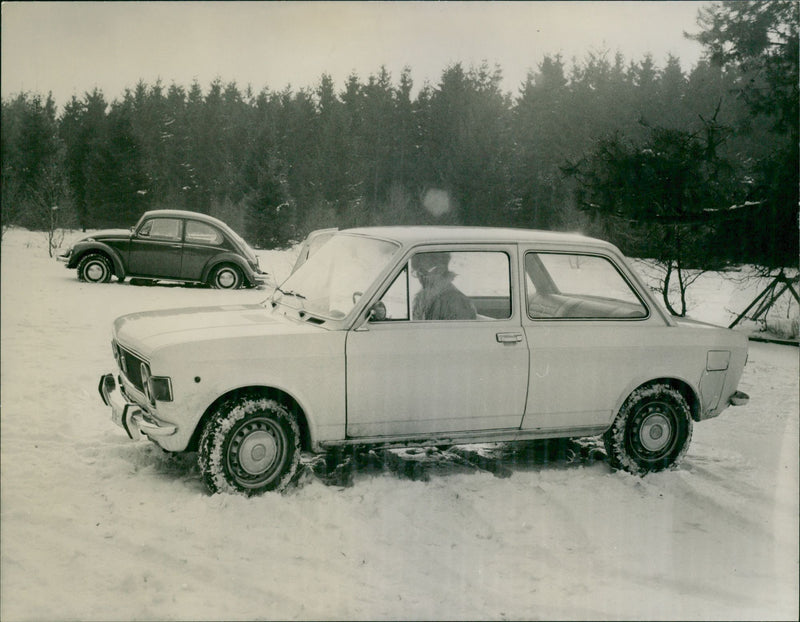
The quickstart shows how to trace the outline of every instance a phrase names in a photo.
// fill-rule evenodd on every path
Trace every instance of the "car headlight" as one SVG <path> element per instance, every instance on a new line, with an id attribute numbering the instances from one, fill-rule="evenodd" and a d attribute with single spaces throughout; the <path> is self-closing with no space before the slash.
<path id="1" fill-rule="evenodd" d="M 140 367 L 142 384 L 144 393 L 151 405 L 155 406 L 157 401 L 172 401 L 173 397 L 172 392 L 171 378 L 163 377 L 152 376 L 148 364 L 142 363 Z"/>
<path id="2" fill-rule="evenodd" d="M 153 405 L 155 405 L 155 398 L 153 397 L 153 393 L 151 389 L 151 377 L 150 372 L 148 367 L 144 362 L 140 366 L 140 374 L 144 393 L 148 401 Z"/>
<path id="3" fill-rule="evenodd" d="M 126 357 L 120 347 L 117 345 L 115 353 L 115 356 L 122 372 L 126 375 L 128 374 L 127 361 Z"/>
<path id="4" fill-rule="evenodd" d="M 171 379 L 167 377 L 161 377 L 151 376 L 150 381 L 153 398 L 159 401 L 170 402 L 173 400 Z"/>

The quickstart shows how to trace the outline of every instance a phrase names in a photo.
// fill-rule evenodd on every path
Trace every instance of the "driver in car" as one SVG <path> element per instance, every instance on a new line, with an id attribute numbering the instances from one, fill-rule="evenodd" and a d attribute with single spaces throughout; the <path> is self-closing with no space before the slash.
<path id="1" fill-rule="evenodd" d="M 413 302 L 412 319 L 417 320 L 463 320 L 476 319 L 477 313 L 475 308 L 470 299 L 451 283 L 456 274 L 449 270 L 450 254 L 446 252 L 419 253 L 411 259 L 411 273 L 420 281 L 422 288 L 416 295 Z"/>

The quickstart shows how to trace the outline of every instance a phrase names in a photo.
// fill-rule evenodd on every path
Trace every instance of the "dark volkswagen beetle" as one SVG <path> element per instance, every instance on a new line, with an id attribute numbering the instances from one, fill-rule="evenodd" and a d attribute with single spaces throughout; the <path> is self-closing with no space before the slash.
<path id="1" fill-rule="evenodd" d="M 266 275 L 259 269 L 258 260 L 252 249 L 239 235 L 223 222 L 205 214 L 179 210 L 156 210 L 146 212 L 132 230 L 111 230 L 99 231 L 79 241 L 58 258 L 70 269 L 76 269 L 80 280 L 92 283 L 107 283 L 113 274 L 121 281 L 128 277 L 150 280 L 166 280 L 205 284 L 218 289 L 234 289 L 244 286 L 255 286 L 264 282 Z"/>

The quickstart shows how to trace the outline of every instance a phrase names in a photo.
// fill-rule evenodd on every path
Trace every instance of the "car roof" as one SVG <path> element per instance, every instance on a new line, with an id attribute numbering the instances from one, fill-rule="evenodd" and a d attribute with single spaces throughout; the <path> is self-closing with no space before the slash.
<path id="1" fill-rule="evenodd" d="M 343 233 L 365 235 L 393 240 L 404 245 L 411 245 L 419 243 L 452 243 L 461 242 L 484 243 L 540 243 L 586 245 L 613 249 L 613 245 L 605 241 L 580 234 L 517 228 L 478 227 L 470 226 L 380 226 L 378 227 L 364 227 L 342 230 Z"/>
<path id="2" fill-rule="evenodd" d="M 167 209 L 163 209 L 161 210 L 151 210 L 144 213 L 142 217 L 164 217 L 187 218 L 214 224 L 226 230 L 231 229 L 228 225 L 222 221 L 209 215 L 197 212 L 187 210 Z"/>

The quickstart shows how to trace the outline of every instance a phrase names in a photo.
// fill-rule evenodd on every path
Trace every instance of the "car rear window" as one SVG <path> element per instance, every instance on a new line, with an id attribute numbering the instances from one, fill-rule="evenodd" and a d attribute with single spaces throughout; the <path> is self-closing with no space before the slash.
<path id="1" fill-rule="evenodd" d="M 647 308 L 617 267 L 605 257 L 590 255 L 555 253 L 527 253 L 525 259 L 527 307 L 529 316 L 534 319 L 642 319 L 648 316 Z"/>
<path id="2" fill-rule="evenodd" d="M 215 245 L 220 245 L 223 241 L 223 235 L 216 229 L 208 224 L 192 221 L 187 221 L 186 225 L 185 242 L 190 243 Z"/>

